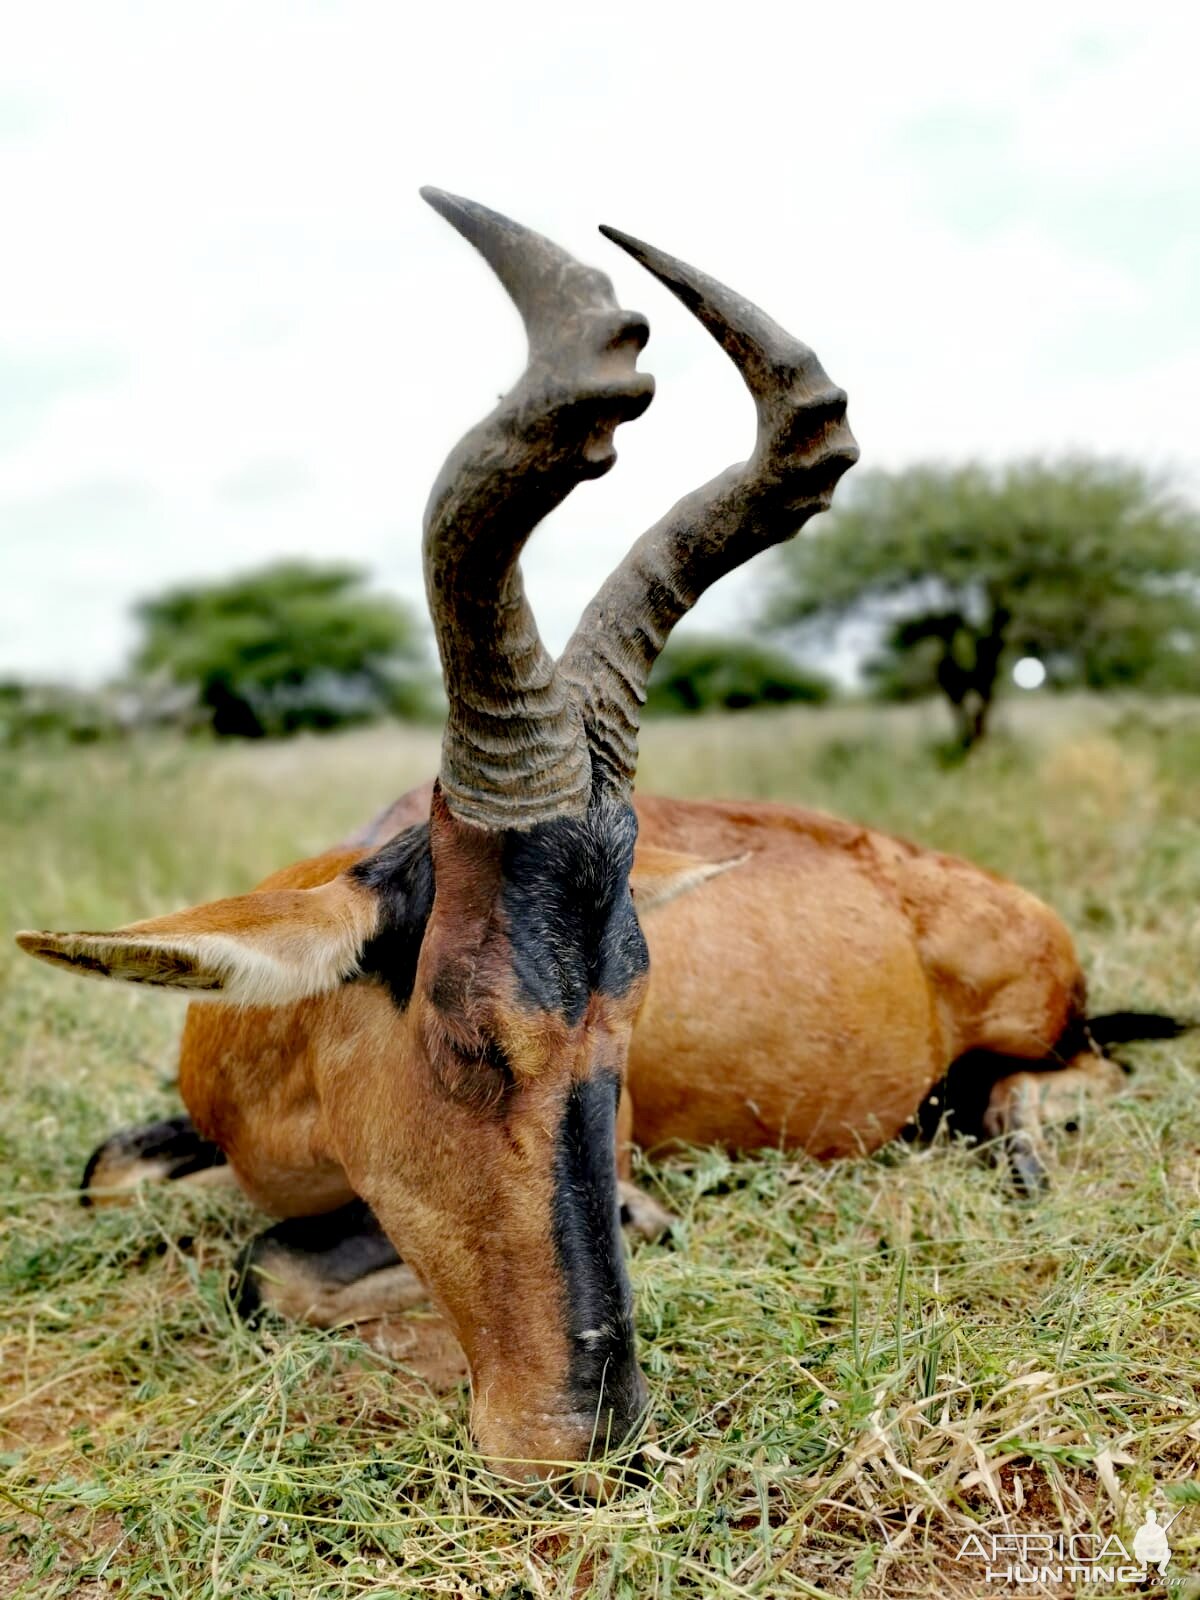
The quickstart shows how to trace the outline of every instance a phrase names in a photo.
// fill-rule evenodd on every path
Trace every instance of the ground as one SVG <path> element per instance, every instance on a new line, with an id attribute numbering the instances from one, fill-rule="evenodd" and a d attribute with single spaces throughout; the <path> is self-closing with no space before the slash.
<path id="1" fill-rule="evenodd" d="M 82 1212 L 72 1190 L 89 1149 L 114 1128 L 174 1111 L 173 1054 L 182 1011 L 174 997 L 71 979 L 5 949 L 0 952 L 2 1342 L 0 1370 L 0 1596 L 314 1597 L 460 1595 L 521 1597 L 950 1596 L 1074 1593 L 1071 1585 L 994 1586 L 962 1544 L 970 1533 L 1133 1532 L 1148 1502 L 1172 1516 L 1174 1594 L 1193 1594 L 1200 1569 L 1200 1103 L 1200 1036 L 1137 1049 L 1126 1095 L 1053 1146 L 1053 1189 L 1034 1206 L 1015 1201 L 998 1171 L 949 1142 L 831 1166 L 771 1154 L 733 1162 L 711 1151 L 644 1170 L 641 1178 L 682 1217 L 677 1244 L 639 1247 L 633 1263 L 642 1351 L 657 1414 L 652 1484 L 600 1507 L 502 1496 L 476 1474 L 462 1391 L 433 1396 L 350 1333 L 241 1329 L 226 1298 L 232 1256 L 261 1220 L 231 1196 L 150 1189 L 128 1208 Z M 1057 905 L 1078 936 L 1097 1006 L 1200 1012 L 1200 707 L 1070 700 L 1025 706 L 965 765 L 942 765 L 924 713 L 826 709 L 659 725 L 648 733 L 641 784 L 649 790 L 800 798 L 966 854 L 1018 879 Z M 0 755 L 0 926 L 105 926 L 246 887 L 270 868 L 326 845 L 435 766 L 430 735 L 382 730 L 258 749 L 153 744 Z"/>

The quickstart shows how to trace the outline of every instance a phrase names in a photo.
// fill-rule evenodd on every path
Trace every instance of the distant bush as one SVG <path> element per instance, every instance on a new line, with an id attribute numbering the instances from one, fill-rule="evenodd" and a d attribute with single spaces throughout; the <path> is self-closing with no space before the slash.
<path id="1" fill-rule="evenodd" d="M 786 653 L 742 638 L 713 635 L 683 635 L 670 642 L 654 667 L 648 686 L 646 712 L 652 716 L 682 715 L 718 709 L 733 710 L 801 702 L 820 704 L 829 699 L 833 689 L 828 679 L 802 666 Z"/>
<path id="2" fill-rule="evenodd" d="M 0 684 L 0 748 L 11 748 L 34 742 L 84 743 L 114 737 L 120 730 L 115 718 L 100 696 L 64 686 L 7 681 Z"/>
<path id="3" fill-rule="evenodd" d="M 133 684 L 114 684 L 95 689 L 83 689 L 69 685 L 12 680 L 0 682 L 0 748 L 12 748 L 33 743 L 92 743 L 120 738 L 141 729 L 169 727 L 178 731 L 193 729 L 204 719 L 198 712 L 194 694 L 160 678 Z"/>
<path id="4" fill-rule="evenodd" d="M 136 608 L 145 636 L 136 660 L 137 671 L 167 675 L 176 684 L 190 687 L 217 735 L 253 738 L 285 736 L 303 729 L 329 729 L 391 715 L 414 717 L 428 713 L 432 686 L 420 627 L 408 607 L 396 598 L 367 591 L 365 574 L 353 567 L 283 563 L 218 583 L 181 587 Z"/>

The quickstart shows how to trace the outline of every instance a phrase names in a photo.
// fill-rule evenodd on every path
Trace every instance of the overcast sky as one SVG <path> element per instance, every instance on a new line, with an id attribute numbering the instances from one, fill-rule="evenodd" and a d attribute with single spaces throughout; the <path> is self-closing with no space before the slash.
<path id="1" fill-rule="evenodd" d="M 1198 483 L 1200 396 L 1200 25 L 1182 4 L 895 5 L 631 5 L 196 3 L 38 3 L 9 9 L 0 59 L 0 670 L 90 680 L 118 670 L 132 639 L 127 607 L 138 595 L 289 554 L 358 560 L 414 601 L 420 594 L 419 529 L 426 492 L 448 448 L 518 374 L 524 351 L 518 320 L 484 264 L 415 193 L 426 182 L 473 196 L 530 224 L 611 273 L 623 303 L 647 313 L 653 334 L 642 364 L 659 379 L 652 410 L 616 436 L 621 459 L 608 478 L 579 489 L 534 538 L 525 567 L 547 642 L 560 646 L 591 591 L 637 533 L 683 493 L 748 451 L 753 414 L 731 366 L 669 295 L 594 231 L 601 220 L 648 238 L 735 286 L 812 345 L 851 397 L 851 421 L 870 465 L 1081 447 L 1128 452 Z M 698 620 L 717 626 L 746 613 L 745 578 L 709 596 Z"/>

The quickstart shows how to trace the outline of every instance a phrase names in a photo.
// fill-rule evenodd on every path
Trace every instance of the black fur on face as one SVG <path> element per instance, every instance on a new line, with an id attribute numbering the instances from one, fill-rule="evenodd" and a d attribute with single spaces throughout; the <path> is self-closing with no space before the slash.
<path id="1" fill-rule="evenodd" d="M 502 849 L 500 906 L 504 913 L 519 996 L 527 1006 L 560 1015 L 572 1027 L 582 1018 L 592 994 L 621 997 L 648 971 L 648 954 L 628 885 L 638 824 L 632 808 L 599 800 L 582 819 L 561 819 L 507 835 Z M 383 980 L 400 1010 L 411 1001 L 418 959 L 435 895 L 429 824 L 410 826 L 349 871 L 378 897 L 381 907 L 380 929 L 363 949 L 360 973 Z"/>
<path id="2" fill-rule="evenodd" d="M 571 1084 L 555 1143 L 553 1219 L 554 1245 L 563 1276 L 570 1350 L 569 1388 L 572 1405 L 580 1410 L 599 1407 L 596 1418 L 597 1438 L 625 1436 L 645 1406 L 645 1385 L 635 1360 L 631 1286 L 627 1275 L 620 1224 L 615 1155 L 615 1125 L 620 1086 L 616 1073 L 604 1071 Z"/>
<path id="3" fill-rule="evenodd" d="M 600 799 L 581 819 L 555 820 L 505 838 L 502 862 L 502 905 L 507 920 L 518 992 L 528 1006 L 559 1015 L 572 1027 L 581 1020 L 592 994 L 621 997 L 648 971 L 648 951 L 634 908 L 629 883 L 638 823 L 632 808 Z"/>
<path id="4" fill-rule="evenodd" d="M 428 822 L 406 828 L 381 848 L 351 868 L 348 873 L 377 895 L 381 910 L 378 931 L 365 946 L 359 964 L 362 974 L 380 979 L 386 985 L 398 1009 L 404 1010 L 411 999 L 419 955 L 433 901 L 434 885 Z"/>

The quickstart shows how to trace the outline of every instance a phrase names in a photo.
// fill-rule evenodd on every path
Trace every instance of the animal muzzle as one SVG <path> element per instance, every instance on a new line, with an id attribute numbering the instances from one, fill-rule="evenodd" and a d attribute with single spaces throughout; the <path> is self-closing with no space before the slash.
<path id="1" fill-rule="evenodd" d="M 511 1483 L 562 1480 L 590 1497 L 601 1497 L 637 1469 L 636 1446 L 647 1428 L 648 1390 L 631 1348 L 626 1357 L 606 1370 L 601 1387 L 591 1396 L 575 1390 L 556 1396 L 546 1408 L 533 1403 L 502 1404 L 496 1392 L 479 1385 L 472 1411 L 472 1430 L 489 1469 Z M 595 1472 L 578 1473 L 579 1463 L 598 1463 Z"/>

